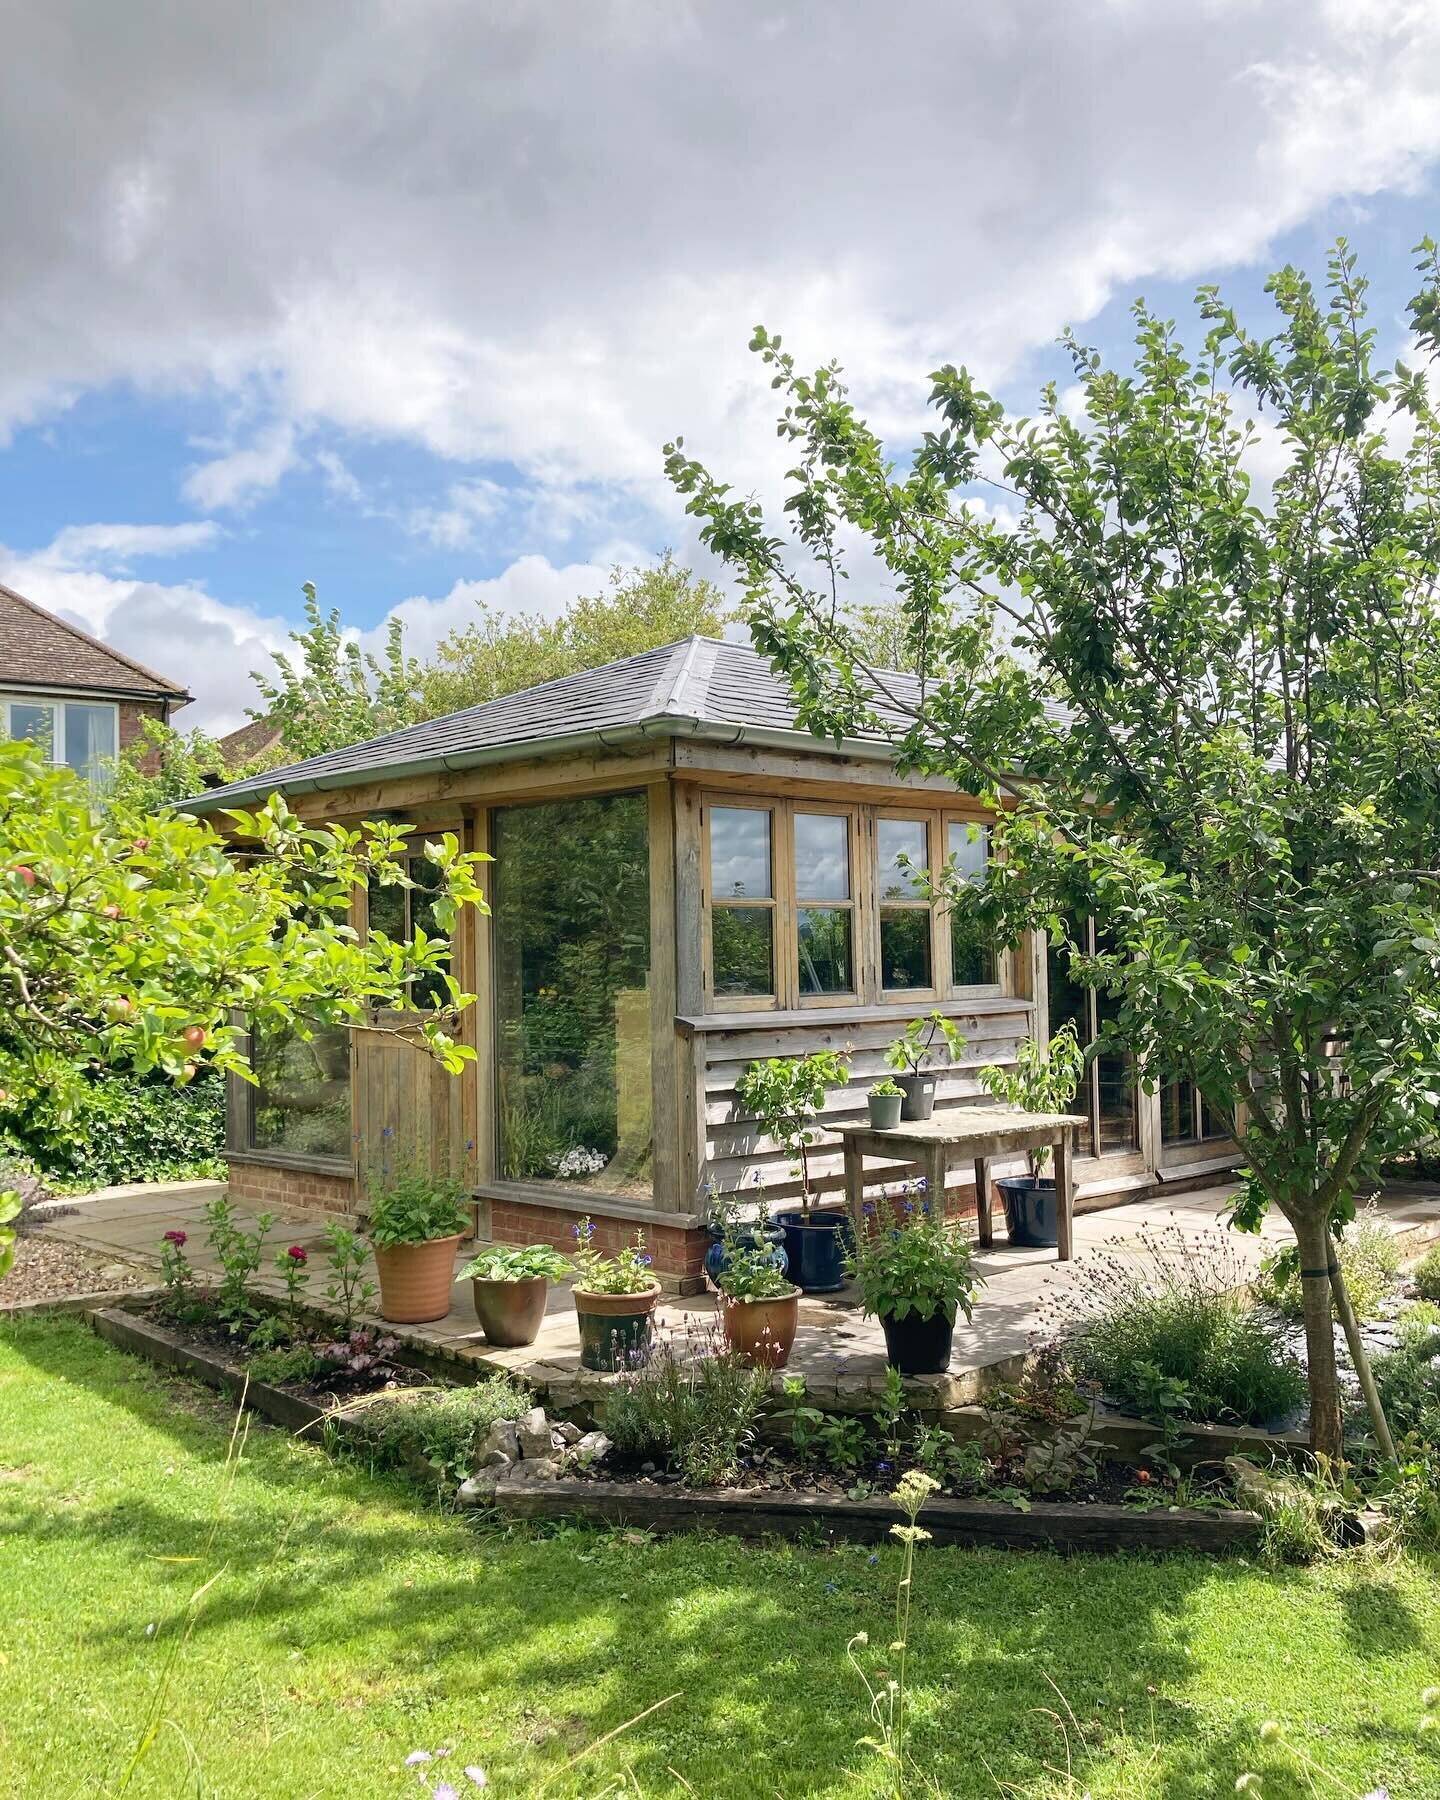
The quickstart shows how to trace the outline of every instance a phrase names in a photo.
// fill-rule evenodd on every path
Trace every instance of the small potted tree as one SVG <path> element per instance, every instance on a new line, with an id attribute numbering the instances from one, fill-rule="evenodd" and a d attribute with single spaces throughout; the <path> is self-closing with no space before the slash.
<path id="1" fill-rule="evenodd" d="M 888 1363 L 904 1375 L 943 1373 L 949 1365 L 956 1319 L 961 1310 L 969 1320 L 980 1281 L 974 1271 L 968 1241 L 924 1207 L 907 1206 L 900 1219 L 880 1218 L 867 1205 L 854 1250 L 846 1266 L 858 1285 L 864 1314 L 879 1318 L 885 1337 Z"/>
<path id="2" fill-rule="evenodd" d="M 800 1289 L 774 1264 L 764 1246 L 734 1238 L 728 1242 L 726 1263 L 717 1280 L 722 1328 L 727 1346 L 751 1365 L 779 1369 L 787 1363 L 797 1330 Z"/>
<path id="3" fill-rule="evenodd" d="M 844 1254 L 849 1221 L 843 1208 L 820 1209 L 814 1205 L 808 1152 L 817 1135 L 813 1118 L 824 1106 L 829 1089 L 846 1085 L 849 1065 L 839 1053 L 821 1050 L 801 1058 L 772 1058 L 750 1062 L 736 1084 L 737 1099 L 762 1127 L 796 1161 L 801 1185 L 801 1209 L 776 1213 L 776 1222 L 783 1228 L 790 1275 L 805 1293 L 838 1291 L 844 1284 Z"/>
<path id="4" fill-rule="evenodd" d="M 487 1341 L 498 1347 L 521 1347 L 535 1342 L 545 1313 L 550 1281 L 572 1273 L 571 1264 L 549 1245 L 512 1246 L 492 1244 L 477 1254 L 460 1272 L 460 1279 L 470 1278 L 476 1314 Z"/>
<path id="5" fill-rule="evenodd" d="M 967 1041 L 954 1023 L 936 1009 L 909 1024 L 901 1035 L 891 1042 L 885 1053 L 888 1066 L 897 1071 L 896 1080 L 903 1094 L 900 1118 L 910 1121 L 928 1120 L 933 1112 L 936 1081 L 928 1067 L 935 1052 L 937 1038 L 944 1042 L 953 1063 Z"/>
<path id="6" fill-rule="evenodd" d="M 875 1129 L 894 1129 L 900 1122 L 904 1091 L 897 1082 L 887 1077 L 872 1084 L 867 1093 L 870 1122 Z"/>
<path id="7" fill-rule="evenodd" d="M 653 1313 L 662 1288 L 650 1273 L 652 1258 L 646 1251 L 643 1234 L 637 1231 L 633 1245 L 623 1246 L 614 1258 L 602 1255 L 594 1246 L 595 1226 L 587 1216 L 574 1226 L 577 1247 L 574 1255 L 577 1277 L 572 1290 L 580 1329 L 582 1366 L 595 1371 L 612 1372 L 637 1365 L 647 1357 L 651 1346 Z"/>
<path id="8" fill-rule="evenodd" d="M 424 1323 L 444 1318 L 450 1309 L 457 1246 L 472 1224 L 463 1184 L 455 1175 L 441 1175 L 413 1166 L 400 1173 L 381 1177 L 382 1186 L 372 1188 L 368 1226 L 379 1278 L 381 1315 L 391 1323 Z"/>
<path id="9" fill-rule="evenodd" d="M 1030 1113 L 1064 1113 L 1073 1100 L 1085 1067 L 1085 1055 L 1078 1042 L 1073 1024 L 1067 1022 L 1051 1039 L 1047 1050 L 1031 1037 L 1021 1041 L 1014 1070 L 992 1065 L 980 1070 L 980 1080 L 993 1096 Z M 1028 1175 L 998 1178 L 1010 1243 L 1023 1247 L 1054 1248 L 1058 1243 L 1057 1191 L 1055 1181 L 1043 1176 L 1052 1154 L 1048 1145 L 1027 1152 Z"/>

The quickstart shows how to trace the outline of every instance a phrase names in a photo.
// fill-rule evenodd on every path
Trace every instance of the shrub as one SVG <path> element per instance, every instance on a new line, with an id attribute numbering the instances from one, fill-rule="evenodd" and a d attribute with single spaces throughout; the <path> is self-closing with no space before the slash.
<path id="1" fill-rule="evenodd" d="M 364 1404 L 351 1415 L 358 1422 L 365 1446 L 375 1468 L 399 1470 L 453 1488 L 474 1469 L 478 1442 L 497 1420 L 518 1418 L 531 1404 L 525 1390 L 507 1375 L 494 1375 L 474 1385 L 398 1392 Z"/>
<path id="2" fill-rule="evenodd" d="M 1122 1404 L 1143 1409 L 1150 1389 L 1141 1365 L 1185 1385 L 1190 1416 L 1200 1421 L 1262 1424 L 1298 1409 L 1306 1393 L 1305 1374 L 1297 1361 L 1283 1349 L 1278 1330 L 1242 1295 L 1248 1270 L 1222 1236 L 1199 1243 L 1172 1228 L 1156 1232 L 1141 1231 L 1139 1256 L 1104 1255 L 1085 1259 L 1075 1286 L 1052 1303 L 1054 1328 L 1070 1337 L 1069 1350 L 1077 1375 L 1095 1382 Z"/>
<path id="3" fill-rule="evenodd" d="M 1337 1257 L 1356 1318 L 1362 1322 L 1374 1318 L 1395 1284 L 1401 1258 L 1398 1245 L 1372 1205 L 1353 1221 L 1336 1243 Z M 1256 1295 L 1294 1321 L 1304 1317 L 1298 1252 L 1293 1246 L 1267 1261 L 1255 1286 Z"/>
<path id="4" fill-rule="evenodd" d="M 436 1173 L 416 1164 L 372 1175 L 368 1230 L 375 1246 L 382 1248 L 416 1245 L 462 1234 L 470 1228 L 471 1214 L 465 1200 L 465 1185 L 457 1174 Z"/>
<path id="5" fill-rule="evenodd" d="M 674 1465 L 693 1486 L 720 1485 L 734 1477 L 742 1450 L 752 1441 L 769 1386 L 769 1369 L 753 1367 L 721 1347 L 712 1333 L 699 1341 L 688 1337 L 681 1346 L 669 1340 L 659 1343 L 644 1367 L 625 1376 L 604 1402 L 601 1423 L 620 1453 Z"/>
<path id="6" fill-rule="evenodd" d="M 1375 1359 L 1374 1374 L 1388 1421 L 1396 1436 L 1416 1432 L 1440 1441 L 1440 1330 L 1431 1330 L 1422 1335 L 1414 1334 L 1398 1350 Z"/>
<path id="7" fill-rule="evenodd" d="M 910 1202 L 898 1220 L 880 1217 L 867 1205 L 853 1252 L 846 1259 L 846 1271 L 858 1284 L 864 1315 L 902 1319 L 912 1313 L 924 1321 L 941 1314 L 952 1319 L 961 1311 L 970 1320 L 978 1284 L 968 1241 L 940 1218 L 931 1216 L 927 1205 L 916 1211 Z"/>
<path id="8" fill-rule="evenodd" d="M 1412 1272 L 1412 1277 L 1421 1300 L 1440 1305 L 1440 1244 L 1428 1251 Z"/>
<path id="9" fill-rule="evenodd" d="M 94 1075 L 82 1088 L 79 1106 L 70 1118 L 62 1120 L 53 1104 L 42 1097 L 27 1107 L 23 1120 L 8 1127 L 8 1145 L 55 1186 L 74 1193 L 129 1181 L 216 1178 L 224 1176 L 225 1085 L 223 1075 L 208 1069 L 181 1087 L 167 1077 L 106 1073 Z"/>

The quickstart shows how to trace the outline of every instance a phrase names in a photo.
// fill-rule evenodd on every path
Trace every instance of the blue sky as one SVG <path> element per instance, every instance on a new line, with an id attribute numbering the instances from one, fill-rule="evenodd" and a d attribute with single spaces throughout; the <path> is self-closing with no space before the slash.
<path id="1" fill-rule="evenodd" d="M 192 722 L 229 729 L 251 699 L 246 674 L 284 641 L 306 579 L 367 634 L 398 607 L 417 651 L 485 606 L 549 611 L 602 586 L 607 566 L 675 549 L 706 566 L 660 472 L 660 444 L 674 432 L 740 487 L 775 494 L 779 471 L 766 382 L 744 345 L 761 318 L 808 361 L 840 356 L 862 405 L 901 449 L 921 426 L 926 372 L 940 360 L 967 361 L 1016 407 L 1061 366 L 1052 339 L 1068 320 L 1113 356 L 1125 356 L 1134 293 L 1188 322 L 1194 285 L 1216 278 L 1259 319 L 1264 273 L 1288 259 L 1321 273 L 1332 240 L 1345 232 L 1372 278 L 1381 345 L 1400 348 L 1416 238 L 1436 227 L 1440 17 L 1408 0 L 1205 0 L 1181 10 L 1115 0 L 991 9 L 919 0 L 900 16 L 809 0 L 749 8 L 602 0 L 578 13 L 443 0 L 258 5 L 194 28 L 157 0 L 137 0 L 97 61 L 102 0 L 59 0 L 21 12 L 0 84 L 0 233 L 0 578 L 192 685 Z"/>

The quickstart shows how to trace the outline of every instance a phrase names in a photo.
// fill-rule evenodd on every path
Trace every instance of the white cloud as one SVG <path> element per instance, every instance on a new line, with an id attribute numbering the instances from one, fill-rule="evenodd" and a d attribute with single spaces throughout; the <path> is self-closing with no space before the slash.
<path id="1" fill-rule="evenodd" d="M 409 531 L 437 546 L 451 549 L 472 547 L 477 541 L 477 528 L 495 523 L 514 499 L 513 492 L 486 477 L 452 484 L 449 488 L 444 506 L 413 509 L 406 522 Z"/>
<path id="2" fill-rule="evenodd" d="M 428 655 L 444 635 L 477 622 L 482 611 L 498 614 L 528 613 L 555 618 L 578 596 L 604 593 L 613 561 L 641 561 L 631 547 L 623 547 L 617 555 L 608 554 L 602 559 L 556 566 L 541 554 L 518 557 L 497 576 L 479 580 L 460 580 L 442 597 L 413 596 L 400 602 L 374 630 L 360 635 L 363 645 L 374 653 L 383 646 L 390 618 L 399 618 L 404 627 L 407 652 L 421 657 Z"/>
<path id="3" fill-rule="evenodd" d="M 206 520 L 170 525 L 146 525 L 102 523 L 68 526 L 61 530 L 43 555 L 62 567 L 73 568 L 91 565 L 124 566 L 137 559 L 174 556 L 198 551 L 214 544 L 221 531 L 215 522 Z"/>
<path id="4" fill-rule="evenodd" d="M 266 427 L 249 445 L 238 447 L 192 469 L 185 478 L 182 491 L 187 500 L 205 509 L 242 508 L 274 488 L 285 474 L 302 463 L 297 446 L 298 433 L 292 423 L 281 421 Z"/>

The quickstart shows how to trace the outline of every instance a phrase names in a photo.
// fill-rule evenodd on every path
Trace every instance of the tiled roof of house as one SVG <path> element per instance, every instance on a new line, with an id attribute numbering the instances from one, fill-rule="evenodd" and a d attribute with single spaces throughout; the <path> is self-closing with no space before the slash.
<path id="1" fill-rule="evenodd" d="M 462 767 L 565 747 L 584 739 L 739 735 L 756 732 L 789 734 L 812 744 L 816 741 L 797 725 L 790 691 L 761 655 L 744 645 L 694 637 L 594 669 L 572 674 L 474 707 L 300 762 L 267 775 L 211 790 L 191 804 L 196 811 L 250 801 L 274 791 L 295 792 L 351 786 L 384 775 Z M 913 690 L 913 677 L 893 676 L 898 691 Z M 884 739 L 873 739 L 875 755 L 889 754 Z"/>
<path id="2" fill-rule="evenodd" d="M 54 690 L 89 691 L 186 702 L 192 697 L 187 690 L 77 627 L 53 615 L 10 588 L 0 584 L 0 683 L 17 683 Z"/>
<path id="3" fill-rule="evenodd" d="M 273 719 L 266 717 L 253 720 L 218 739 L 218 747 L 228 770 L 233 770 L 278 748 L 281 741 L 281 728 Z"/>

